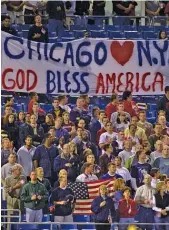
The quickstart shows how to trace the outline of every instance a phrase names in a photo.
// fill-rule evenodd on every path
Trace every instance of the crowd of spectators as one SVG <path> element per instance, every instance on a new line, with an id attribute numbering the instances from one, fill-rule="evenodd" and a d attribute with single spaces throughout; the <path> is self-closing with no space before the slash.
<path id="1" fill-rule="evenodd" d="M 120 223 L 131 223 L 134 219 L 141 223 L 169 223 L 169 106 L 169 86 L 165 86 L 165 94 L 158 103 L 157 120 L 155 124 L 149 123 L 146 119 L 146 111 L 139 109 L 133 100 L 131 91 L 124 91 L 121 101 L 116 93 L 112 94 L 110 103 L 102 110 L 98 107 L 94 107 L 90 112 L 90 98 L 86 95 L 82 95 L 77 98 L 75 107 L 71 108 L 68 104 L 68 98 L 65 94 L 52 98 L 53 109 L 48 113 L 39 107 L 40 102 L 37 93 L 31 92 L 27 114 L 22 111 L 16 113 L 13 107 L 15 97 L 7 97 L 5 107 L 1 122 L 2 147 L 1 152 L 1 179 L 4 187 L 3 198 L 7 200 L 7 209 L 26 209 L 26 221 L 31 222 L 42 222 L 42 215 L 49 212 L 49 203 L 55 207 L 54 211 L 55 221 L 72 222 L 72 213 L 76 202 L 72 190 L 67 187 L 67 183 L 96 181 L 100 179 L 114 179 L 114 196 L 109 198 L 107 189 L 104 185 L 99 188 L 99 196 L 93 200 L 91 208 L 95 215 L 95 222 L 100 223 L 111 223 L 111 221 L 120 221 Z M 152 230 L 152 226 L 148 225 L 141 229 Z M 163 226 L 156 226 L 156 230 L 161 230 Z M 105 228 L 101 224 L 98 230 Z M 169 225 L 162 229 L 169 230 Z M 51 195 L 50 202 L 47 198 Z M 123 230 L 124 226 L 119 228 Z"/>

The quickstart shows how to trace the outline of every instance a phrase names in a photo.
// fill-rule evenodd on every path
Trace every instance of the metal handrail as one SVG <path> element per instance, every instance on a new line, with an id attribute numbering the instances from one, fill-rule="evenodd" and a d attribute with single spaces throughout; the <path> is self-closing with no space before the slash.
<path id="1" fill-rule="evenodd" d="M 20 223 L 21 221 L 21 210 L 17 209 L 1 209 L 1 217 L 4 218 L 10 218 L 8 217 L 13 218 L 18 218 Z M 7 215 L 9 214 L 5 215 L 2 215 L 2 212 L 7 212 L 7 213 L 11 211 L 12 212 L 17 212 L 20 214 L 18 215 L 11 216 L 11 214 Z"/>

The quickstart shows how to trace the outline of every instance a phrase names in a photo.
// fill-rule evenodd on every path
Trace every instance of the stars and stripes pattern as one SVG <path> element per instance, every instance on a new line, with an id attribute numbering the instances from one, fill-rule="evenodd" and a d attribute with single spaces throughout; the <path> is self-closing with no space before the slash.
<path id="1" fill-rule="evenodd" d="M 109 194 L 107 195 L 112 196 L 113 196 L 114 181 L 113 179 L 109 179 L 107 180 L 99 180 L 91 182 L 80 182 L 70 183 L 69 182 L 68 187 L 72 189 L 75 195 L 76 200 L 75 211 L 74 209 L 74 214 L 92 214 L 91 209 L 91 204 L 94 198 L 98 196 L 99 194 L 99 186 L 104 184 L 105 185 L 107 186 Z"/>

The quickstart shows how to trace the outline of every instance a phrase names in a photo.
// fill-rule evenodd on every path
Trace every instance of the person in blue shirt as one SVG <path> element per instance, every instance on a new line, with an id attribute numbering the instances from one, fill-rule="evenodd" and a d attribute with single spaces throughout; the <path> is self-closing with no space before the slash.
<path id="1" fill-rule="evenodd" d="M 113 200 L 112 198 L 108 196 L 108 191 L 106 185 L 101 185 L 99 188 L 99 196 L 94 199 L 91 205 L 91 210 L 95 215 L 95 222 L 98 223 L 103 223 L 103 225 L 96 225 L 96 230 L 110 230 L 111 226 L 111 223 L 115 221 L 116 217 L 115 209 Z"/>
<path id="2" fill-rule="evenodd" d="M 99 117 L 100 109 L 98 107 L 94 107 L 92 111 L 92 117 L 89 128 L 90 129 L 91 137 L 91 142 L 95 143 L 96 145 L 96 139 L 97 133 L 101 128 L 101 123 L 99 121 Z"/>
<path id="3" fill-rule="evenodd" d="M 114 179 L 123 178 L 122 176 L 116 173 L 116 165 L 114 163 L 110 162 L 110 164 L 109 162 L 107 168 L 108 166 L 108 173 L 104 174 L 101 178 L 102 179 L 110 179 L 110 178 Z"/>

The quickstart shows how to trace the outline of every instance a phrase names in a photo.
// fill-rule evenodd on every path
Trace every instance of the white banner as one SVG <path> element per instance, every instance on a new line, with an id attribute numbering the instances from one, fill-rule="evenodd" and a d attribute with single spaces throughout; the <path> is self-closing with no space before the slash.
<path id="1" fill-rule="evenodd" d="M 13 36 L 2 31 L 2 90 L 26 92 L 36 91 L 37 93 L 62 94 L 66 94 L 77 95 L 81 94 L 98 95 L 109 95 L 113 92 L 120 94 L 125 90 L 131 90 L 134 95 L 141 95 L 162 94 L 166 85 L 169 85 L 169 41 L 158 40 L 156 41 L 149 41 L 139 40 L 135 41 L 119 40 L 82 39 L 71 42 L 50 44 L 37 43 Z"/>

